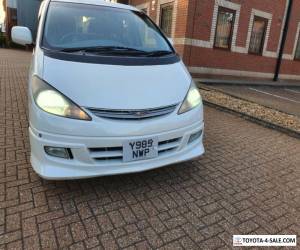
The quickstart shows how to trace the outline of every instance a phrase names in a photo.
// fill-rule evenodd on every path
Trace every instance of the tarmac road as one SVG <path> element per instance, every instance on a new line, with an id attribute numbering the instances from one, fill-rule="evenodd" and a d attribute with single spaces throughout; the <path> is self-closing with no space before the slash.
<path id="1" fill-rule="evenodd" d="M 300 87 L 283 87 L 261 86 L 253 86 L 219 85 L 214 85 L 213 88 L 220 90 L 228 94 L 260 104 L 289 114 L 295 115 L 300 117 Z"/>

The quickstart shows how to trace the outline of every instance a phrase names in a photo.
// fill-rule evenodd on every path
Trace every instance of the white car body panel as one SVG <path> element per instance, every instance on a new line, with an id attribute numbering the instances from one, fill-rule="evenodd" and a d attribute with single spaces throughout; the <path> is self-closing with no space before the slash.
<path id="1" fill-rule="evenodd" d="M 145 136 L 111 137 L 87 137 L 69 136 L 44 133 L 42 138 L 39 137 L 40 132 L 31 128 L 29 130 L 32 152 L 31 157 L 31 162 L 34 169 L 40 176 L 46 179 L 60 180 L 61 179 L 78 179 L 102 176 L 122 174 L 140 172 L 173 164 L 193 159 L 198 157 L 204 153 L 204 148 L 202 142 L 203 136 L 189 145 L 188 140 L 191 134 L 203 129 L 203 123 L 199 122 L 189 126 L 175 130 L 170 130 L 167 132 L 158 133 Z M 158 136 L 160 141 L 178 137 L 182 138 L 176 150 L 172 152 L 153 159 L 126 163 L 113 161 L 104 163 L 95 161 L 91 156 L 88 148 L 115 146 L 120 146 L 122 142 L 127 139 L 148 137 L 151 136 Z M 47 145 L 68 147 L 72 148 L 74 159 L 68 160 L 52 157 L 46 155 L 41 145 Z"/>
<path id="2" fill-rule="evenodd" d="M 75 102 L 84 107 L 91 107 L 113 109 L 144 109 L 165 106 L 182 102 L 190 86 L 191 78 L 186 72 L 182 63 L 164 65 L 134 66 L 106 65 L 64 61 L 50 58 L 46 56 L 44 58 L 44 68 L 43 79 Z"/>

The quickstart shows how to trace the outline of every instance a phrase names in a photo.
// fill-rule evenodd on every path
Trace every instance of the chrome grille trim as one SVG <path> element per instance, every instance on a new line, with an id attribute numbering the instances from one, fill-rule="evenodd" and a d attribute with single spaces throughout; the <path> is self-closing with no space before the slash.
<path id="1" fill-rule="evenodd" d="M 137 120 L 153 118 L 169 114 L 173 112 L 179 104 L 175 104 L 171 105 L 157 108 L 149 109 L 125 110 L 107 109 L 87 108 L 87 110 L 88 110 L 98 117 L 105 118 L 114 119 Z"/>

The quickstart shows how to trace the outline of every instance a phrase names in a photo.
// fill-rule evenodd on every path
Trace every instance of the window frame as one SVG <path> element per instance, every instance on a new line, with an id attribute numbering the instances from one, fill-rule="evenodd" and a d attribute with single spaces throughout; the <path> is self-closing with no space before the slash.
<path id="1" fill-rule="evenodd" d="M 296 42 L 295 52 L 294 57 L 294 61 L 300 61 L 300 54 L 298 58 L 297 55 L 297 49 L 299 48 L 300 51 L 300 29 L 298 35 L 297 33 L 298 38 Z"/>
<path id="2" fill-rule="evenodd" d="M 232 9 L 221 6 L 218 7 L 218 8 L 216 24 L 215 29 L 214 39 L 213 48 L 216 49 L 228 51 L 231 51 L 232 47 L 233 35 L 236 18 L 236 15 L 237 11 Z M 230 32 L 229 39 L 229 44 L 228 48 L 225 48 L 216 46 L 216 41 L 218 29 L 217 29 L 219 21 L 219 15 L 222 10 L 226 12 L 232 13 L 233 14 L 233 18 Z"/>
<path id="3" fill-rule="evenodd" d="M 252 55 L 263 56 L 265 42 L 266 40 L 266 36 L 269 23 L 269 19 L 267 18 L 262 17 L 257 15 L 254 15 L 253 19 L 252 28 L 250 36 L 249 44 L 248 49 L 248 54 Z M 265 25 L 263 34 L 263 38 L 261 43 L 261 47 L 259 53 L 257 53 L 250 51 L 251 40 L 253 32 L 254 26 L 256 20 L 260 20 L 265 22 Z"/>
<path id="4" fill-rule="evenodd" d="M 174 2 L 172 1 L 173 2 L 163 3 L 165 4 L 160 4 L 159 21 L 159 27 L 165 35 L 166 37 L 171 38 L 172 36 L 173 23 L 174 7 Z M 167 33 L 166 35 L 165 32 L 163 30 L 161 25 L 162 23 L 163 8 L 168 7 L 170 6 L 172 7 L 171 24 L 169 37 Z"/>

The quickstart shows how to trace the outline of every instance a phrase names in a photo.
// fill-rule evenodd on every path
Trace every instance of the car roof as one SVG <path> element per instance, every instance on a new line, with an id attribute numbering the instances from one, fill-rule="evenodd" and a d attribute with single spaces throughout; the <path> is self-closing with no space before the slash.
<path id="1" fill-rule="evenodd" d="M 49 0 L 52 2 L 63 2 L 70 3 L 87 4 L 94 5 L 105 6 L 117 8 L 121 9 L 125 9 L 139 11 L 138 9 L 132 6 L 123 4 L 109 2 L 104 0 Z"/>

